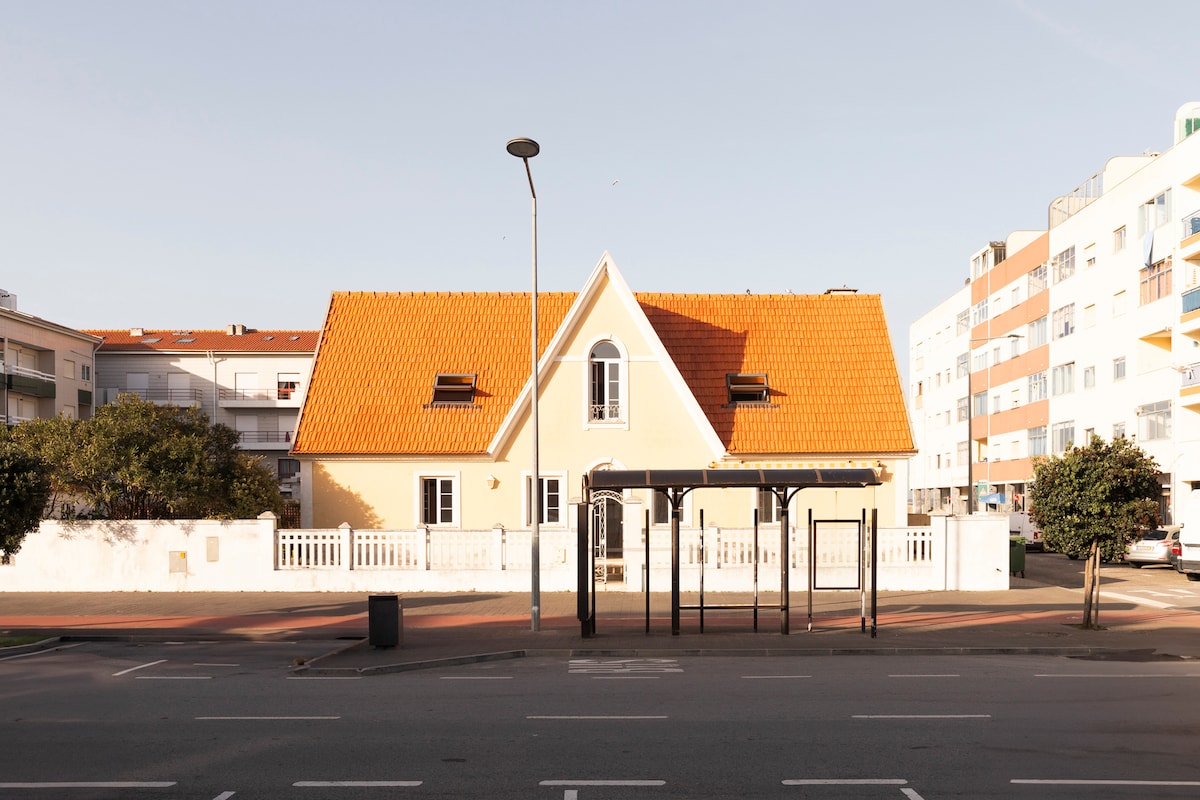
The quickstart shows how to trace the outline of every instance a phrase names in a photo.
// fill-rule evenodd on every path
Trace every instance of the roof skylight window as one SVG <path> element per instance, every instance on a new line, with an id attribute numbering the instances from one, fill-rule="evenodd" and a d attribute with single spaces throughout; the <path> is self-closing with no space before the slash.
<path id="1" fill-rule="evenodd" d="M 461 405 L 472 405 L 475 392 L 476 374 L 462 374 L 438 373 L 433 388 L 432 403 L 436 405 L 446 404 Z"/>
<path id="2" fill-rule="evenodd" d="M 726 377 L 727 381 L 728 401 L 730 405 L 737 405 L 757 403 L 762 404 L 769 402 L 769 390 L 767 373 L 728 373 Z"/>

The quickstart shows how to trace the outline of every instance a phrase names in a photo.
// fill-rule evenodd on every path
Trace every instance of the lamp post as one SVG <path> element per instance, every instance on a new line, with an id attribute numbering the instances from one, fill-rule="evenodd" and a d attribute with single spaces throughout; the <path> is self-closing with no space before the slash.
<path id="1" fill-rule="evenodd" d="M 968 445 L 967 472 L 968 495 L 967 514 L 975 513 L 976 505 L 976 489 L 973 478 L 972 435 L 972 423 L 974 415 L 974 396 L 971 385 L 971 375 L 968 361 L 968 404 L 967 411 Z M 1011 333 L 1001 336 L 978 337 L 969 339 L 969 349 L 976 343 L 980 343 L 1005 339 L 1015 340 L 1025 338 L 1020 334 Z M 990 438 L 990 425 L 989 427 L 989 440 Z"/>
<path id="2" fill-rule="evenodd" d="M 539 468 L 538 405 L 539 386 L 538 373 L 537 248 L 537 200 L 528 159 L 538 156 L 540 149 L 539 144 L 530 138 L 521 137 L 508 140 L 506 147 L 508 153 L 523 160 L 532 197 L 532 282 L 531 305 L 531 395 L 532 473 L 530 503 L 531 510 L 531 631 L 540 631 L 540 530 L 541 496 Z"/>

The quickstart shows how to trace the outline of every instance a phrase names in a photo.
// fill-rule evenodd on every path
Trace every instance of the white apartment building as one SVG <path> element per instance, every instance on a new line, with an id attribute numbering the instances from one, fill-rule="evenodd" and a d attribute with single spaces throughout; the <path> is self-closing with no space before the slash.
<path id="1" fill-rule="evenodd" d="M 87 331 L 100 341 L 96 356 L 97 405 L 114 402 L 121 393 L 132 393 L 150 401 L 182 406 L 195 405 L 206 413 L 211 422 L 224 424 L 238 431 L 240 448 L 262 457 L 278 475 L 285 498 L 298 493 L 299 462 L 289 455 L 319 333 L 312 330 L 259 330 L 240 325 L 229 325 L 223 330 L 152 330 L 141 328 Z"/>
<path id="2" fill-rule="evenodd" d="M 1200 520 L 1200 135 L 1200 103 L 1189 103 L 1177 111 L 1173 144 L 1166 152 L 1114 157 L 1076 189 L 1049 202 L 1047 231 L 1016 233 L 973 254 L 968 283 L 910 326 L 910 412 L 919 451 L 909 467 L 910 510 L 915 513 L 1024 510 L 1025 489 L 1032 477 L 1032 456 L 1061 453 L 1096 436 L 1133 438 L 1161 467 L 1163 521 Z"/>
<path id="3" fill-rule="evenodd" d="M 93 353 L 100 343 L 97 338 L 18 310 L 16 294 L 0 289 L 0 422 L 12 426 L 26 420 L 59 416 L 83 419 L 91 418 L 93 407 Z"/>

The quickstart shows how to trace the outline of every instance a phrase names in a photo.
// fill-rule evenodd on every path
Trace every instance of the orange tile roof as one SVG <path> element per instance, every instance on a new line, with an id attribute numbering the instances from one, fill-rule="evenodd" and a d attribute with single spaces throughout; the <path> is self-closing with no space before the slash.
<path id="1" fill-rule="evenodd" d="M 880 296 L 845 292 L 816 295 L 712 295 L 636 293 L 637 300 L 730 454 L 841 454 L 907 452 L 914 449 L 905 404 Z M 767 373 L 772 407 L 728 407 L 726 373 Z"/>
<path id="2" fill-rule="evenodd" d="M 528 380 L 531 364 L 529 293 L 394 293 L 338 292 L 332 298 L 293 449 L 297 453 L 400 454 L 483 453 Z M 468 408 L 423 408 L 431 402 L 434 379 L 439 372 L 477 374 L 475 406 Z M 542 353 L 571 306 L 575 294 L 539 294 L 539 347 Z"/>
<path id="3" fill-rule="evenodd" d="M 732 454 L 839 454 L 908 452 L 914 448 L 880 298 L 876 295 L 697 295 L 636 293 L 637 300 L 723 443 Z M 302 454 L 483 454 L 516 400 L 530 373 L 528 293 L 346 293 L 333 294 L 293 451 Z M 727 408 L 725 376 L 730 372 L 766 372 L 770 381 L 772 408 Z M 437 373 L 477 373 L 475 408 L 427 408 Z M 543 351 L 571 308 L 576 293 L 539 293 L 539 344 Z"/>
<path id="4" fill-rule="evenodd" d="M 244 333 L 233 335 L 224 330 L 154 330 L 137 328 L 114 330 L 89 330 L 84 332 L 103 339 L 99 352 L 206 352 L 210 351 L 229 352 L 264 352 L 310 353 L 315 351 L 320 331 L 308 330 L 261 330 L 246 328 Z"/>

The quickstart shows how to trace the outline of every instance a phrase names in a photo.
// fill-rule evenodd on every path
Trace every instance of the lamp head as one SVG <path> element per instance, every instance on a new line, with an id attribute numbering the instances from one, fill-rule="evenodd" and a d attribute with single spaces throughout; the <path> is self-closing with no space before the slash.
<path id="1" fill-rule="evenodd" d="M 529 138 L 523 137 L 518 137 L 508 141 L 506 145 L 507 152 L 512 155 L 523 159 L 527 159 L 537 156 L 540 151 L 540 147 L 537 142 Z"/>

